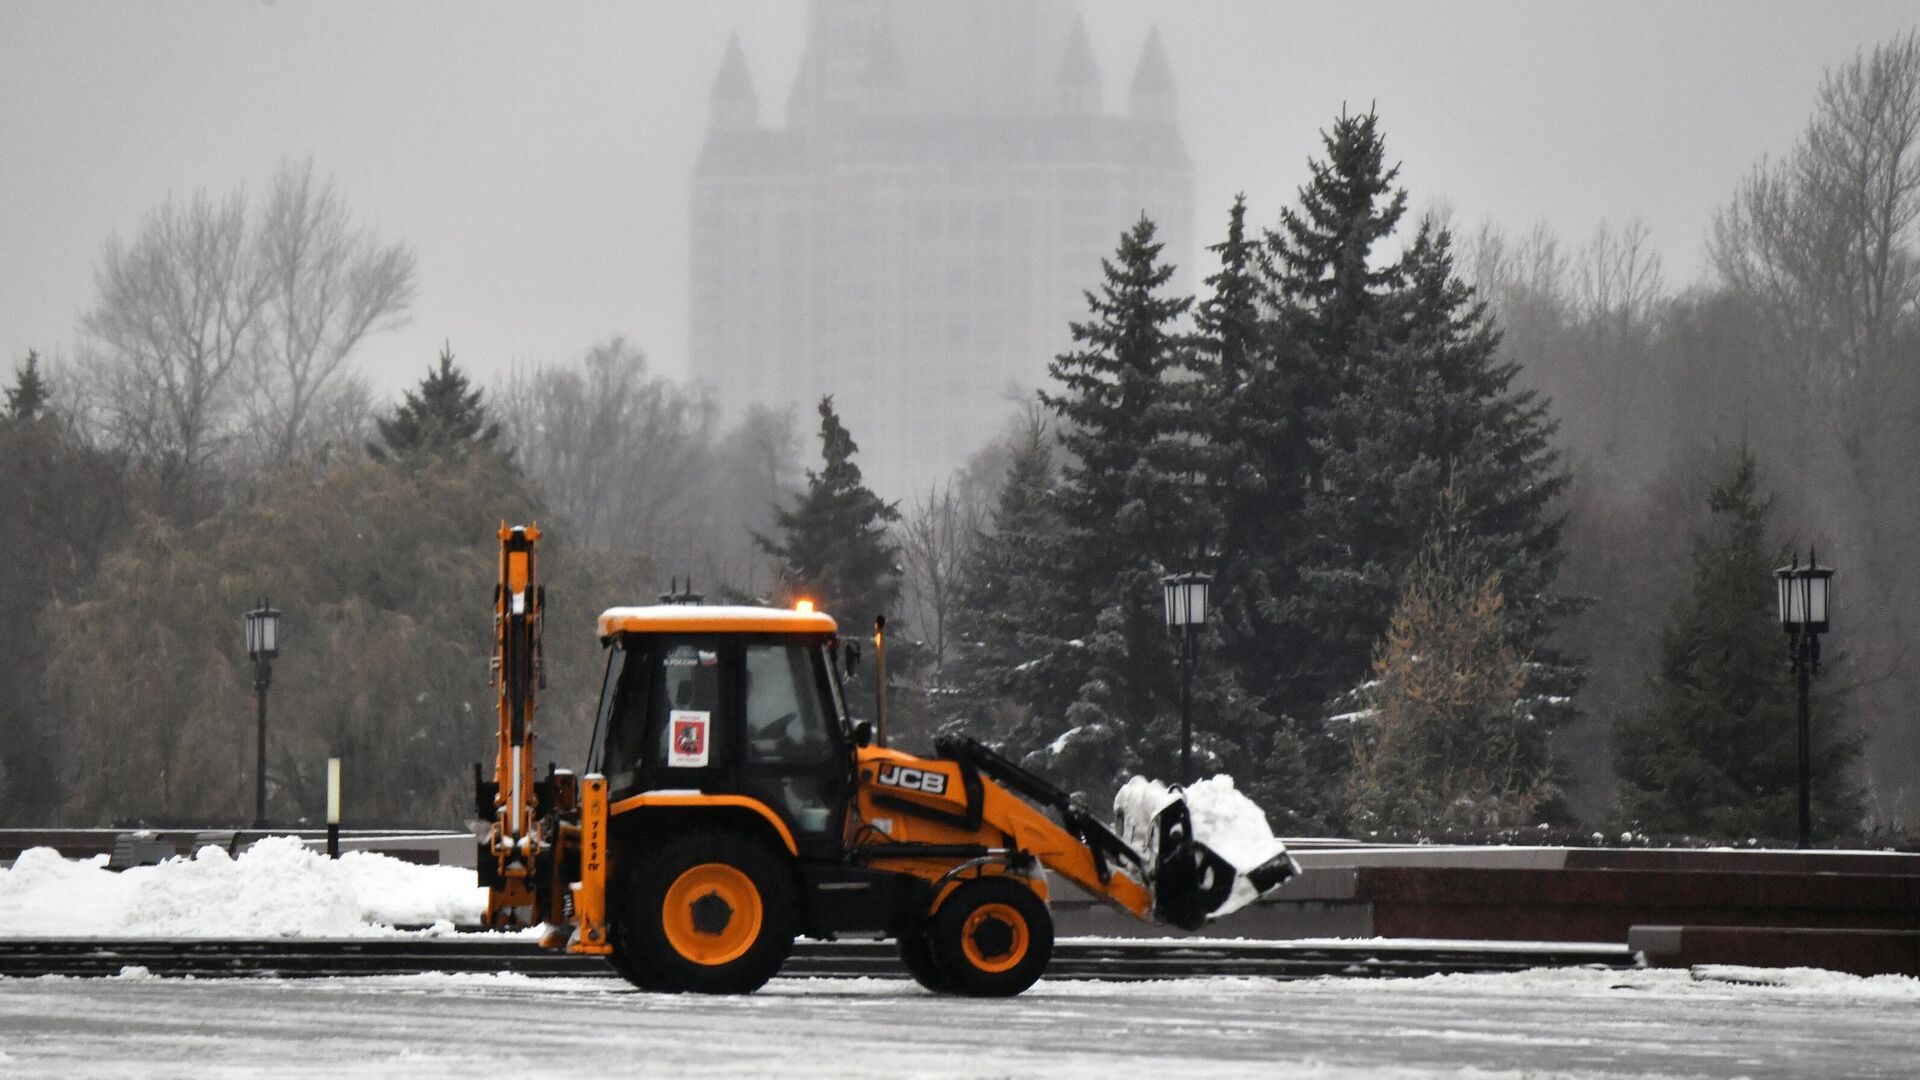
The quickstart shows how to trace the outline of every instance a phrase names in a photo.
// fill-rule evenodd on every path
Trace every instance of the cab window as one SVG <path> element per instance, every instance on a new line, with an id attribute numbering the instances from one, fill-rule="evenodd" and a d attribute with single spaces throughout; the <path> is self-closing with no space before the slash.
<path id="1" fill-rule="evenodd" d="M 658 654 L 658 674 L 648 726 L 648 741 L 654 763 L 672 772 L 719 767 L 723 763 L 719 751 L 721 728 L 721 658 L 718 640 L 664 639 Z"/>
<path id="2" fill-rule="evenodd" d="M 745 651 L 747 761 L 757 764 L 814 764 L 832 757 L 834 745 L 828 726 L 830 712 L 823 701 L 815 664 L 817 648 L 795 644 L 749 644 Z"/>
<path id="3" fill-rule="evenodd" d="M 605 738 L 601 766 L 613 791 L 620 791 L 640 785 L 675 786 L 724 766 L 725 736 L 721 707 L 722 665 L 719 639 L 706 637 L 675 636 L 628 642 L 625 651 L 616 647 L 616 657 L 625 656 L 609 668 L 608 697 L 601 705 Z"/>
<path id="4" fill-rule="evenodd" d="M 838 851 L 849 765 L 829 723 L 837 723 L 828 699 L 822 651 L 817 643 L 749 642 L 744 651 L 744 768 L 741 781 L 742 792 L 765 801 L 790 824 L 803 854 L 817 856 Z"/>

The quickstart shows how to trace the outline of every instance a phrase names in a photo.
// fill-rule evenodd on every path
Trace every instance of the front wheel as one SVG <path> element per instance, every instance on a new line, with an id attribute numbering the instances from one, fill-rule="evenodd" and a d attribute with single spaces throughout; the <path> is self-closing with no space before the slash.
<path id="1" fill-rule="evenodd" d="M 1037 981 L 1050 959 L 1054 936 L 1050 913 L 1036 895 L 1019 881 L 1002 877 L 984 877 L 960 885 L 930 920 L 928 939 L 943 985 L 938 988 L 970 996 L 991 997 L 1018 995 Z"/>
<path id="2" fill-rule="evenodd" d="M 751 837 L 730 832 L 702 831 L 675 838 L 654 851 L 639 856 L 614 919 L 616 966 L 642 989 L 732 994 L 753 992 L 776 974 L 791 951 L 797 919 L 797 897 L 789 865 Z"/>
<path id="3" fill-rule="evenodd" d="M 928 936 L 928 928 L 924 920 L 916 919 L 901 931 L 897 943 L 901 961 L 915 981 L 925 989 L 936 992 L 944 992 L 950 988 L 935 959 L 932 946 Z"/>

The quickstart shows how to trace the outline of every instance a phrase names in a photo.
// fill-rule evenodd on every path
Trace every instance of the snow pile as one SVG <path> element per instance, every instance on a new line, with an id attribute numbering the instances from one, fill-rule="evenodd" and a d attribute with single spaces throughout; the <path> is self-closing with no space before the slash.
<path id="1" fill-rule="evenodd" d="M 1768 987 L 1814 994 L 1863 998 L 1868 997 L 1907 1001 L 1920 1001 L 1920 978 L 1900 975 L 1863 976 L 1815 968 L 1763 968 L 1729 965 L 1696 965 L 1689 970 L 1689 977 L 1696 982 L 1721 983 L 1743 986 Z"/>
<path id="2" fill-rule="evenodd" d="M 1285 845 L 1274 836 L 1264 811 L 1236 789 L 1232 776 L 1220 774 L 1184 789 L 1195 839 L 1208 846 L 1243 874 L 1287 852 Z M 1181 797 L 1181 790 L 1141 776 L 1131 777 L 1115 796 L 1114 811 L 1123 839 L 1153 863 L 1158 839 L 1155 825 L 1156 815 Z M 1243 877 L 1237 877 L 1231 895 L 1212 916 L 1217 918 L 1237 911 L 1259 898 L 1259 891 Z"/>
<path id="3" fill-rule="evenodd" d="M 0 874 L 0 936 L 238 937 L 361 936 L 391 933 L 392 924 L 478 922 L 486 899 L 470 869 L 416 865 L 374 852 L 348 852 L 335 862 L 314 851 L 296 837 L 276 836 L 255 843 L 235 859 L 218 847 L 203 847 L 193 859 L 175 858 L 154 866 L 109 872 L 105 855 L 70 861 L 51 848 L 31 848 Z"/>

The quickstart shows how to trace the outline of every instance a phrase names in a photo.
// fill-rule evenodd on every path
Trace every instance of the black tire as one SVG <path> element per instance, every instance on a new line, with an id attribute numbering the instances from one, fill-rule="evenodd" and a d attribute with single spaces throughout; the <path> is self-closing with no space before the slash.
<path id="1" fill-rule="evenodd" d="M 618 974 L 636 986 L 645 989 L 656 989 L 648 983 L 646 975 L 628 962 L 628 953 L 621 944 L 618 929 L 611 929 L 610 938 L 614 949 L 606 958 L 610 966 Z"/>
<path id="2" fill-rule="evenodd" d="M 960 885 L 933 915 L 929 927 L 929 943 L 945 991 L 979 997 L 1016 996 L 1037 981 L 1050 960 L 1054 937 L 1051 915 L 1035 894 L 1020 881 L 1002 877 L 985 877 Z"/>
<path id="3" fill-rule="evenodd" d="M 728 831 L 699 831 L 673 838 L 654 850 L 637 855 L 613 918 L 615 967 L 639 988 L 656 991 L 737 994 L 756 991 L 778 972 L 790 953 L 796 931 L 798 903 L 790 862 L 750 836 Z"/>
<path id="4" fill-rule="evenodd" d="M 936 992 L 943 992 L 950 989 L 936 962 L 924 920 L 917 920 L 912 924 L 904 928 L 897 941 L 900 959 L 914 980 L 925 989 Z"/>

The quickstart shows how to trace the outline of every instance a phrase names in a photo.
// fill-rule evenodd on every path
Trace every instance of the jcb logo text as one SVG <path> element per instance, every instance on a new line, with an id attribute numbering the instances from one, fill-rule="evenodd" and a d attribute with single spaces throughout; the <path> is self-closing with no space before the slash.
<path id="1" fill-rule="evenodd" d="M 878 772 L 877 780 L 878 784 L 922 791 L 931 794 L 944 794 L 947 784 L 947 778 L 944 774 L 896 765 L 883 765 Z"/>

